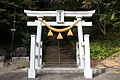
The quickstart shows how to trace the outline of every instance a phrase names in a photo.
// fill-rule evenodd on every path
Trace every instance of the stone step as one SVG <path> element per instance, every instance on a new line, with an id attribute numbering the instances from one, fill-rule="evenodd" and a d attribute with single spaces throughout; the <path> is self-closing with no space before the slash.
<path id="1" fill-rule="evenodd" d="M 74 62 L 59 62 L 61 63 L 57 62 L 44 62 L 44 67 L 76 67 L 76 63 Z"/>
<path id="2" fill-rule="evenodd" d="M 57 62 L 43 62 L 43 66 L 46 67 L 76 67 L 77 66 L 75 62 L 72 63 L 68 62 L 70 63 L 64 62 L 59 62 L 61 63 Z"/>
<path id="3" fill-rule="evenodd" d="M 52 54 L 45 54 L 44 57 L 47 58 L 55 58 L 59 57 L 59 55 L 59 54 L 54 53 Z M 60 54 L 60 57 L 63 58 L 75 58 L 75 56 L 71 54 L 67 53 L 65 54 L 61 53 L 63 54 Z"/>
<path id="4" fill-rule="evenodd" d="M 69 58 L 67 59 L 71 58 L 69 59 L 74 58 L 76 58 L 74 56 L 70 55 L 64 55 L 62 54 L 61 53 L 60 58 Z M 44 59 L 45 57 L 45 59 L 50 58 L 59 58 L 59 56 L 57 55 L 45 55 Z"/>
<path id="5" fill-rule="evenodd" d="M 72 61 L 73 62 L 69 61 L 63 62 L 58 62 L 54 61 L 52 62 L 42 62 L 45 64 L 59 64 L 57 63 L 66 64 L 76 64 L 76 62 Z"/>
<path id="6" fill-rule="evenodd" d="M 42 73 L 83 73 L 84 70 L 83 69 L 73 68 L 44 68 L 39 72 Z"/>
<path id="7" fill-rule="evenodd" d="M 84 68 L 80 68 L 74 67 L 75 68 L 70 68 L 66 67 L 68 68 L 62 67 L 64 68 L 60 67 L 61 68 L 56 67 L 52 68 L 51 67 L 45 68 L 45 67 L 41 69 L 38 73 L 41 73 L 39 74 L 43 73 L 48 74 L 46 73 L 50 74 L 48 73 L 54 73 L 52 74 L 56 73 L 54 74 L 59 73 L 66 73 L 64 74 L 68 73 L 72 73 L 75 74 L 82 73 L 83 75 L 84 71 Z M 92 73 L 94 74 L 98 73 L 96 74 L 99 74 L 104 72 L 104 69 L 100 68 L 92 68 Z"/>
<path id="8" fill-rule="evenodd" d="M 49 58 L 49 59 L 44 60 L 44 62 L 59 62 L 59 61 L 58 57 L 57 59 L 53 58 Z M 74 63 L 75 61 L 75 59 L 60 59 L 60 62 L 70 62 Z"/>

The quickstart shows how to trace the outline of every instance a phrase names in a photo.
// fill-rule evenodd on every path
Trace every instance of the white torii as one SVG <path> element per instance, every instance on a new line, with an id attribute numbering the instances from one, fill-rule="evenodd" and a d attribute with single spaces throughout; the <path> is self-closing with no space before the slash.
<path id="1" fill-rule="evenodd" d="M 77 27 L 78 29 L 78 44 L 76 46 L 76 59 L 78 68 L 80 68 L 84 69 L 84 76 L 87 78 L 92 78 L 92 70 L 90 66 L 90 54 L 89 39 L 89 35 L 84 35 L 84 39 L 83 36 L 83 31 L 82 26 L 92 26 L 92 22 L 85 22 L 85 20 L 82 20 L 82 17 L 91 17 L 95 12 L 95 10 L 87 11 L 66 11 L 62 10 L 50 11 L 38 11 L 24 10 L 24 12 L 28 15 L 26 16 L 33 17 L 37 17 L 41 19 L 44 17 L 56 17 L 56 21 L 50 21 L 48 22 L 44 20 L 47 23 L 51 26 L 69 26 L 73 24 L 72 20 L 71 22 L 66 21 L 65 23 L 64 18 L 65 17 L 76 17 L 78 21 L 79 19 L 80 21 L 74 26 L 79 26 Z M 42 64 L 42 55 L 41 38 L 42 26 L 46 26 L 41 21 L 35 20 L 34 22 L 30 22 L 30 21 L 27 22 L 27 26 L 37 26 L 37 36 L 33 35 L 31 35 L 31 42 L 30 59 L 30 68 L 28 72 L 28 78 L 35 78 L 36 74 L 36 71 L 34 70 L 41 70 Z"/>

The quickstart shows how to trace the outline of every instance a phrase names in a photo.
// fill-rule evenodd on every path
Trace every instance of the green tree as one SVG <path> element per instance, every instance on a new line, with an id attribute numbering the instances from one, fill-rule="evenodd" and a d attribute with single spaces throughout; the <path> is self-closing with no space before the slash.
<path id="1" fill-rule="evenodd" d="M 84 3 L 83 4 L 82 8 L 86 10 L 93 9 L 97 10 L 96 11 L 96 12 L 93 18 L 94 26 L 96 26 L 97 29 L 98 27 L 98 29 L 102 34 L 105 40 L 109 34 L 108 34 L 111 28 L 117 26 L 118 25 L 119 27 L 119 17 L 118 16 L 120 11 L 119 10 L 119 4 L 118 0 L 86 0 L 82 2 Z"/>

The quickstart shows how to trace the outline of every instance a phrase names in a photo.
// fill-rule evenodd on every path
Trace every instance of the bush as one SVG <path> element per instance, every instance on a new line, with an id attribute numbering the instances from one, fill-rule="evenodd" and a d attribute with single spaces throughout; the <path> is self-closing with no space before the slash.
<path id="1" fill-rule="evenodd" d="M 104 59 L 111 56 L 116 52 L 120 50 L 120 48 L 118 46 L 114 45 L 112 41 L 108 41 L 104 40 L 106 41 L 98 41 L 100 42 L 96 41 L 91 42 L 91 57 L 94 58 Z"/>
<path id="2" fill-rule="evenodd" d="M 6 52 L 6 50 L 2 49 L 0 49 L 0 56 L 5 56 Z"/>
<path id="3" fill-rule="evenodd" d="M 10 57 L 10 54 L 7 49 L 3 48 L 1 48 L 0 51 L 0 56 L 4 56 L 5 58 L 5 59 Z"/>

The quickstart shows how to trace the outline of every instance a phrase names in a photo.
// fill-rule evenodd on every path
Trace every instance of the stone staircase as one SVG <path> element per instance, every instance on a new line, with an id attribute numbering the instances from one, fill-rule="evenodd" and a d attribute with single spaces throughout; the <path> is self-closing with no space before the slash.
<path id="1" fill-rule="evenodd" d="M 75 56 L 75 51 L 72 47 L 71 45 L 64 45 L 60 46 L 48 46 L 46 49 L 45 53 L 44 54 L 43 63 L 44 67 L 76 67 Z"/>

